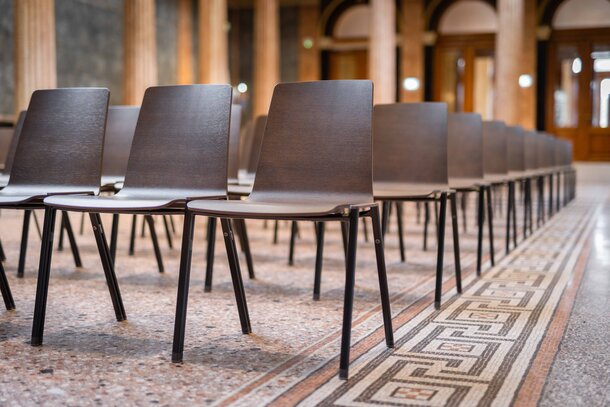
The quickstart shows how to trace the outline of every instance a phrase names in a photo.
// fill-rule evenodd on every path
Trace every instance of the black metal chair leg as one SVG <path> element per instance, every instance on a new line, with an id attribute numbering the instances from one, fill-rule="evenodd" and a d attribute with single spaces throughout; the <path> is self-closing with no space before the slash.
<path id="1" fill-rule="evenodd" d="M 15 309 L 15 304 L 5 272 L 4 267 L 0 261 L 0 290 L 7 310 L 11 310 Z"/>
<path id="2" fill-rule="evenodd" d="M 423 251 L 427 251 L 428 231 L 428 227 L 430 219 L 429 208 L 429 203 L 425 201 L 424 206 L 424 213 L 425 211 L 424 218 L 424 223 L 423 244 Z"/>
<path id="3" fill-rule="evenodd" d="M 533 208 L 532 189 L 532 185 L 531 180 L 528 180 L 528 215 L 529 219 L 528 223 L 529 229 L 529 233 L 532 234 L 533 232 Z"/>
<path id="4" fill-rule="evenodd" d="M 132 256 L 134 255 L 135 247 L 136 223 L 137 225 L 137 215 L 132 215 L 132 220 L 130 236 L 129 255 Z"/>
<path id="5" fill-rule="evenodd" d="M 523 199 L 523 237 L 524 241 L 527 237 L 528 221 L 528 194 L 527 192 L 528 180 L 524 180 L 522 187 L 523 191 L 522 193 Z"/>
<path id="6" fill-rule="evenodd" d="M 386 201 L 382 202 L 382 213 L 381 217 L 382 227 L 382 233 L 384 237 L 385 237 L 388 230 L 389 219 L 390 215 L 390 202 Z"/>
<path id="7" fill-rule="evenodd" d="M 21 278 L 24 277 L 24 272 L 26 259 L 28 239 L 30 219 L 32 212 L 31 210 L 25 210 L 24 213 L 22 232 L 20 251 L 19 258 L 17 273 L 17 277 Z"/>
<path id="8" fill-rule="evenodd" d="M 75 264 L 76 268 L 82 268 L 82 263 L 78 247 L 75 238 L 72 226 L 67 212 L 62 211 L 62 219 L 63 227 L 66 233 L 67 234 Z"/>
<path id="9" fill-rule="evenodd" d="M 145 229 L 147 222 L 145 219 L 142 224 L 140 237 L 144 238 L 145 236 Z"/>
<path id="10" fill-rule="evenodd" d="M 344 300 L 343 321 L 340 360 L 340 364 L 339 375 L 341 379 L 347 379 L 349 374 L 349 360 L 351 341 L 351 336 L 353 305 L 355 280 L 356 258 L 357 245 L 358 225 L 359 214 L 358 209 L 351 209 L 349 217 L 348 257 L 347 257 Z"/>
<path id="11" fill-rule="evenodd" d="M 234 237 L 229 220 L 222 218 L 221 223 L 230 269 L 232 280 L 242 331 L 242 333 L 247 334 L 251 333 L 251 326 L 247 306 L 246 298 L 237 253 Z"/>
<path id="12" fill-rule="evenodd" d="M 176 234 L 176 230 L 174 220 L 172 215 L 168 215 L 170 225 L 172 233 Z"/>
<path id="13" fill-rule="evenodd" d="M 111 299 L 114 309 L 117 321 L 122 321 L 126 320 L 126 314 L 122 300 L 118 282 L 114 269 L 114 264 L 111 257 L 109 248 L 106 239 L 100 215 L 99 213 L 89 213 L 90 219 L 92 226 L 104 272 Z"/>
<path id="14" fill-rule="evenodd" d="M 81 214 L 79 229 L 79 234 L 82 236 L 84 233 L 84 224 L 85 214 L 84 212 L 82 213 Z"/>
<path id="15" fill-rule="evenodd" d="M 554 189 L 554 176 L 551 172 L 551 174 L 549 174 L 549 189 L 548 210 L 548 217 L 549 219 L 553 216 L 554 212 Z"/>
<path id="16" fill-rule="evenodd" d="M 517 246 L 517 218 L 516 211 L 517 213 L 516 200 L 516 186 L 514 182 L 513 181 L 512 190 L 512 206 L 513 210 L 512 215 L 513 239 L 513 245 L 515 249 Z"/>
<path id="17" fill-rule="evenodd" d="M 146 223 L 148 224 L 154 251 L 158 266 L 159 272 L 162 273 L 164 272 L 164 268 L 161 253 L 155 228 L 153 219 L 151 215 L 145 215 L 144 218 Z"/>
<path id="18" fill-rule="evenodd" d="M 317 301 L 320 299 L 321 285 L 321 275 L 323 263 L 324 236 L 325 234 L 325 222 L 318 222 L 316 225 L 317 230 L 316 237 L 316 255 L 315 268 L 314 283 L 313 300 Z"/>
<path id="19" fill-rule="evenodd" d="M 362 226 L 364 235 L 364 239 L 368 244 L 369 240 L 369 236 L 368 229 L 366 221 L 366 218 L 362 218 Z"/>
<path id="20" fill-rule="evenodd" d="M 163 217 L 162 215 L 164 227 L 166 235 L 166 237 L 169 249 L 173 249 L 173 242 L 169 225 L 167 220 L 167 216 L 165 214 Z"/>
<path id="21" fill-rule="evenodd" d="M 510 239 L 512 212 L 514 209 L 512 205 L 513 201 L 512 202 L 513 186 L 513 182 L 508 182 L 508 195 L 507 210 L 506 233 L 505 248 L 507 256 L 510 249 Z"/>
<path id="22" fill-rule="evenodd" d="M 276 220 L 274 223 L 274 229 L 273 240 L 273 244 L 277 244 L 278 242 L 278 235 L 279 225 L 279 221 Z"/>
<path id="23" fill-rule="evenodd" d="M 42 345 L 43 339 L 48 289 L 50 273 L 50 269 L 53 247 L 53 239 L 56 216 L 56 209 L 47 207 L 45 211 L 40 257 L 35 304 L 31 341 L 31 346 L 38 346 Z"/>
<path id="24" fill-rule="evenodd" d="M 449 196 L 451 207 L 452 224 L 453 240 L 454 258 L 455 266 L 456 288 L 458 293 L 462 293 L 461 269 L 460 258 L 459 235 L 458 223 L 457 218 L 458 218 L 457 209 L 457 198 L 455 193 L 453 193 Z"/>
<path id="25" fill-rule="evenodd" d="M 294 263 L 294 254 L 295 242 L 297 234 L 297 222 L 292 220 L 291 225 L 291 232 L 289 250 L 289 254 L 288 265 L 293 265 Z"/>
<path id="26" fill-rule="evenodd" d="M 420 202 L 416 202 L 416 223 L 419 224 L 421 223 L 421 207 Z"/>
<path id="27" fill-rule="evenodd" d="M 385 337 L 387 347 L 391 348 L 394 347 L 394 340 L 392 324 L 392 319 L 388 286 L 385 261 L 384 246 L 383 237 L 381 231 L 381 227 L 379 211 L 379 207 L 371 208 L 371 218 L 373 226 L 374 241 L 378 273 L 382 311 L 384 322 Z"/>
<path id="28" fill-rule="evenodd" d="M 482 260 L 482 252 L 483 234 L 484 212 L 484 201 L 485 187 L 481 186 L 478 190 L 478 194 L 477 198 L 478 202 L 477 207 L 477 221 L 478 229 L 477 252 L 477 266 L 476 270 L 477 276 L 481 276 Z"/>
<path id="29" fill-rule="evenodd" d="M 0 262 L 2 262 L 6 261 L 6 257 L 5 252 L 3 248 L 2 242 L 0 240 Z"/>
<path id="30" fill-rule="evenodd" d="M 32 217 L 34 221 L 35 226 L 37 231 L 38 236 L 41 240 L 42 236 L 42 233 L 38 219 L 36 213 L 36 211 L 32 211 Z"/>
<path id="31" fill-rule="evenodd" d="M 403 231 L 402 202 L 396 202 L 397 225 L 398 227 L 399 246 L 401 259 L 401 263 L 406 261 L 404 241 Z"/>
<path id="32" fill-rule="evenodd" d="M 467 233 L 467 203 L 468 193 L 466 192 L 462 192 L 461 197 L 461 205 L 462 215 L 463 227 L 464 233 Z"/>
<path id="33" fill-rule="evenodd" d="M 64 219 L 65 215 L 62 211 L 60 226 L 58 243 L 57 248 L 58 251 L 63 251 L 64 245 L 64 231 L 65 233 L 64 226 Z"/>
<path id="34" fill-rule="evenodd" d="M 194 226 L 195 221 L 194 216 L 191 212 L 186 211 L 184 218 L 179 275 L 177 296 L 175 320 L 172 357 L 172 362 L 179 363 L 183 361 L 183 353 L 185 334 L 186 319 L 190 278 L 190 274 L 192 255 L 192 249 Z M 209 218 L 208 229 L 211 221 L 215 218 Z"/>
<path id="35" fill-rule="evenodd" d="M 113 263 L 114 265 L 115 263 L 116 257 L 117 243 L 118 237 L 119 215 L 120 214 L 113 214 L 112 219 L 111 233 L 110 246 L 110 253 Z"/>
<path id="36" fill-rule="evenodd" d="M 242 247 L 246 260 L 248 270 L 248 274 L 250 279 L 255 279 L 255 272 L 253 264 L 253 259 L 249 243 L 249 241 L 245 219 L 237 219 L 236 221 L 239 225 L 239 229 L 240 233 L 239 235 L 240 239 L 240 243 Z"/>
<path id="37" fill-rule="evenodd" d="M 560 194 L 561 196 L 561 172 L 557 172 L 556 181 L 556 204 L 555 202 L 556 207 L 555 211 L 558 212 L 560 211 L 561 205 Z"/>
<path id="38" fill-rule="evenodd" d="M 491 193 L 491 187 L 487 187 L 487 211 L 489 240 L 489 244 L 491 267 L 495 266 L 495 256 L 494 241 L 493 218 L 492 200 Z"/>
<path id="39" fill-rule="evenodd" d="M 212 288 L 213 274 L 213 270 L 215 254 L 216 229 L 217 227 L 217 218 L 211 217 L 208 218 L 207 233 L 207 252 L 206 271 L 204 289 L 205 292 L 211 292 Z M 186 229 L 186 222 L 185 227 Z M 184 253 L 184 246 L 183 251 Z M 190 270 L 190 264 L 189 267 Z"/>
<path id="40" fill-rule="evenodd" d="M 347 264 L 348 248 L 348 238 L 349 232 L 348 234 L 349 227 L 345 222 L 341 222 L 342 241 L 343 243 L 345 261 L 346 261 Z"/>
<path id="41" fill-rule="evenodd" d="M 447 193 L 441 193 L 440 200 L 440 212 L 437 237 L 438 235 L 437 256 L 436 275 L 435 298 L 434 305 L 439 310 L 441 303 L 443 273 L 444 255 L 444 245 L 445 231 L 446 215 Z"/>

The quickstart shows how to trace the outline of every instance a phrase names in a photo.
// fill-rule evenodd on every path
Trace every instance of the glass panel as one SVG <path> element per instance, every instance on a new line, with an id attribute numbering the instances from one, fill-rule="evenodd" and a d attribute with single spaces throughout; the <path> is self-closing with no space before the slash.
<path id="1" fill-rule="evenodd" d="M 493 56 L 485 55 L 477 56 L 475 57 L 474 68 L 474 112 L 481 114 L 483 120 L 493 120 L 494 84 L 494 60 Z"/>
<path id="2" fill-rule="evenodd" d="M 579 75 L 582 70 L 582 61 L 575 46 L 565 45 L 560 45 L 557 52 L 558 62 L 558 69 L 557 78 L 554 90 L 554 122 L 557 127 L 577 127 L 578 121 L 578 94 L 579 90 L 578 81 Z"/>
<path id="3" fill-rule="evenodd" d="M 450 50 L 443 53 L 442 77 L 441 101 L 447 103 L 449 112 L 462 112 L 464 109 L 464 75 L 465 61 L 460 51 L 454 50 Z"/>
<path id="4" fill-rule="evenodd" d="M 610 45 L 605 45 L 595 44 L 591 55 L 593 66 L 593 76 L 591 85 L 592 105 L 593 110 L 592 121 L 592 127 L 609 128 L 610 102 Z"/>

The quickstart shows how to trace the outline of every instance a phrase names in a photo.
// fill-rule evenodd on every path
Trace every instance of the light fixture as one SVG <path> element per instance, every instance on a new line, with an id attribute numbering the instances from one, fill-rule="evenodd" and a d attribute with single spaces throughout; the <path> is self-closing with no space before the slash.
<path id="1" fill-rule="evenodd" d="M 242 82 L 237 85 L 237 90 L 238 92 L 243 94 L 243 93 L 247 92 L 248 88 L 247 84 L 243 82 Z"/>
<path id="2" fill-rule="evenodd" d="M 523 88 L 528 88 L 532 86 L 533 84 L 533 79 L 531 75 L 527 74 L 523 74 L 519 76 L 518 81 L 520 87 Z"/>
<path id="3" fill-rule="evenodd" d="M 404 90 L 409 91 L 415 91 L 419 89 L 420 87 L 420 82 L 418 78 L 414 77 L 406 77 L 408 78 L 404 78 L 402 85 Z"/>
<path id="4" fill-rule="evenodd" d="M 305 49 L 310 49 L 313 47 L 314 43 L 312 38 L 310 37 L 306 37 L 306 39 L 305 37 L 302 44 Z"/>
<path id="5" fill-rule="evenodd" d="M 572 63 L 572 71 L 574 74 L 578 74 L 581 72 L 582 68 L 582 62 L 580 58 L 575 58 Z"/>

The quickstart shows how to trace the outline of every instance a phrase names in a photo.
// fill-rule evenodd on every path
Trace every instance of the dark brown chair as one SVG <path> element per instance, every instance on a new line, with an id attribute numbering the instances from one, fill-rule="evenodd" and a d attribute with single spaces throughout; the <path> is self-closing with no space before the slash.
<path id="1" fill-rule="evenodd" d="M 348 372 L 356 260 L 356 249 L 359 217 L 366 216 L 373 218 L 379 279 L 387 345 L 393 346 L 389 297 L 386 277 L 378 207 L 373 201 L 372 188 L 372 146 L 371 137 L 373 82 L 347 80 L 284 84 L 277 85 L 273 94 L 252 193 L 246 199 L 240 200 L 190 202 L 185 215 L 172 361 L 182 362 L 183 352 L 194 221 L 195 215 L 220 217 L 231 270 L 235 275 L 240 273 L 231 226 L 227 218 L 243 218 L 349 222 L 349 243 L 346 276 L 340 364 L 340 377 L 347 378 Z M 243 287 L 234 286 L 236 295 L 244 300 L 238 307 L 243 333 L 250 333 L 251 329 Z"/>
<path id="2" fill-rule="evenodd" d="M 101 156 L 109 95 L 109 90 L 98 88 L 67 88 L 65 89 L 39 90 L 32 94 L 27 114 L 23 122 L 8 184 L 0 193 L 0 208 L 29 210 L 44 208 L 43 199 L 50 195 L 71 193 L 96 194 L 99 190 L 99 180 L 101 164 Z M 52 249 L 50 244 L 42 247 L 50 253 Z M 0 262 L 0 275 L 5 273 Z"/>
<path id="3" fill-rule="evenodd" d="M 234 104 L 232 106 L 230 128 L 228 166 L 228 176 L 229 184 L 235 184 L 238 182 L 240 161 L 239 149 L 241 140 L 240 138 L 241 128 L 241 120 L 242 110 L 240 105 Z"/>
<path id="4" fill-rule="evenodd" d="M 231 87 L 227 85 L 189 85 L 185 86 L 166 86 L 149 88 L 145 93 L 132 144 L 123 188 L 114 196 L 91 196 L 77 195 L 55 196 L 45 200 L 45 224 L 32 337 L 32 345 L 42 345 L 45 312 L 51 261 L 51 252 L 47 249 L 53 237 L 53 220 L 57 210 L 89 212 L 105 274 L 109 276 L 108 283 L 117 320 L 122 321 L 126 318 L 117 280 L 114 276 L 114 267 L 104 234 L 99 213 L 151 214 L 183 214 L 187 200 L 194 198 L 226 198 L 228 137 L 231 106 Z M 99 184 L 101 156 L 95 175 Z"/>
<path id="5" fill-rule="evenodd" d="M 483 132 L 481 116 L 475 113 L 450 113 L 448 117 L 448 172 L 450 188 L 465 195 L 471 192 L 476 192 L 478 199 L 477 214 L 478 232 L 477 255 L 477 275 L 481 274 L 484 213 L 484 196 L 486 191 L 489 203 L 491 199 L 491 186 L 484 178 Z M 490 248 L 490 253 L 493 252 L 493 240 L 492 229 L 490 228 L 489 238 Z M 466 224 L 466 209 L 464 205 L 463 210 L 464 216 L 463 223 Z"/>
<path id="6" fill-rule="evenodd" d="M 442 275 L 443 271 L 445 227 L 447 198 L 451 205 L 456 284 L 457 291 L 461 293 L 461 274 L 457 217 L 456 192 L 450 188 L 448 176 L 448 143 L 447 106 L 443 103 L 404 103 L 400 104 L 376 105 L 374 111 L 374 199 L 384 202 L 384 218 L 387 219 L 390 203 L 412 201 L 440 203 L 440 211 L 438 215 L 436 281 L 435 294 L 435 307 L 440 307 L 442 288 Z M 402 228 L 399 222 L 399 237 L 402 235 Z M 401 215 L 400 211 L 397 217 L 400 221 Z"/>

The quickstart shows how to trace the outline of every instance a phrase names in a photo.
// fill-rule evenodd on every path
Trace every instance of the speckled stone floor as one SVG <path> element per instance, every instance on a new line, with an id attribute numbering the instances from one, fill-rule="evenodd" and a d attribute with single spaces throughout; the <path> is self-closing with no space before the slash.
<path id="1" fill-rule="evenodd" d="M 332 225 L 327 232 L 321 300 L 317 302 L 311 300 L 315 251 L 313 226 L 302 222 L 293 267 L 287 265 L 289 228 L 287 223 L 280 226 L 280 244 L 272 245 L 272 228 L 265 229 L 261 221 L 248 221 L 257 277 L 253 280 L 247 279 L 243 259 L 242 266 L 253 330 L 251 335 L 241 335 L 222 239 L 218 236 L 213 292 L 203 293 L 205 262 L 205 219 L 198 218 L 195 243 L 183 365 L 170 363 L 179 257 L 179 248 L 169 250 L 158 219 L 157 225 L 167 273 L 158 273 L 149 238 L 137 238 L 135 256 L 127 256 L 130 217 L 121 217 L 118 254 L 116 267 L 128 321 L 116 322 L 90 226 L 86 222 L 84 235 L 77 237 L 85 267 L 76 270 L 70 251 L 54 252 L 43 347 L 29 346 L 40 240 L 32 226 L 25 279 L 15 277 L 19 246 L 22 213 L 3 210 L 0 219 L 0 233 L 7 257 L 5 265 L 17 307 L 15 311 L 0 310 L 0 405 L 208 405 L 217 404 L 262 405 L 272 400 L 282 388 L 338 356 L 342 311 L 344 266 L 339 225 Z M 430 237 L 428 252 L 421 251 L 421 225 L 416 224 L 414 205 L 407 208 L 407 263 L 400 263 L 396 233 L 389 233 L 386 245 L 386 258 L 393 310 L 406 309 L 421 302 L 427 308 L 434 281 L 434 238 Z M 382 326 L 373 246 L 365 242 L 361 232 L 359 239 L 353 339 L 353 344 L 359 344 Z M 476 244 L 474 208 L 470 206 L 468 231 L 460 234 L 464 278 L 473 277 Z M 448 223 L 445 261 L 446 301 L 455 296 L 450 228 Z M 500 258 L 503 254 L 504 223 L 500 217 L 496 222 L 496 249 Z M 234 396 L 252 384 L 260 384 L 249 399 Z M 77 227 L 81 215 L 71 214 L 72 223 Z M 173 241 L 177 247 L 180 241 L 179 230 Z M 103 217 L 107 230 L 111 219 Z M 176 217 L 176 226 L 181 230 L 181 220 Z"/>

